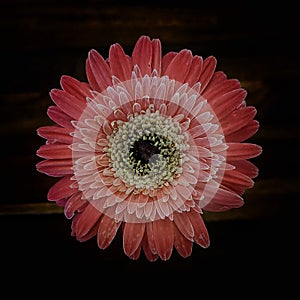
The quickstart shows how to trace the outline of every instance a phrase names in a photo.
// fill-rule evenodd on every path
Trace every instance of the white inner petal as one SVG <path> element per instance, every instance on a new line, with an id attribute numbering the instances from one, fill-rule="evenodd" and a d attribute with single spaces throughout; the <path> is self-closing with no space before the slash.
<path id="1" fill-rule="evenodd" d="M 83 196 L 102 212 L 119 221 L 138 222 L 146 222 L 168 217 L 172 220 L 174 211 L 180 212 L 189 210 L 191 206 L 198 205 L 201 209 L 212 199 L 220 184 L 226 165 L 226 144 L 220 123 L 206 100 L 199 95 L 200 83 L 191 88 L 186 84 L 170 80 L 168 76 L 158 77 L 156 71 L 151 75 L 140 76 L 139 68 L 135 67 L 130 81 L 122 82 L 114 78 L 115 85 L 101 93 L 93 92 L 94 98 L 87 98 L 87 106 L 79 120 L 74 124 L 73 142 L 72 146 L 74 177 Z M 143 156 L 144 142 L 151 154 Z"/>

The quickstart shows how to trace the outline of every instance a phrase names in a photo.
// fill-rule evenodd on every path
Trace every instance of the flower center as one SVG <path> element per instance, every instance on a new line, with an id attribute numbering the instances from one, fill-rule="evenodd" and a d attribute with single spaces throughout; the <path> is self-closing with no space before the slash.
<path id="1" fill-rule="evenodd" d="M 171 174 L 175 173 L 179 162 L 180 153 L 177 150 L 174 143 L 166 138 L 162 136 L 154 135 L 147 135 L 135 141 L 130 149 L 129 155 L 131 158 L 132 165 L 134 169 L 136 174 L 143 176 L 150 173 L 152 169 L 159 167 L 159 165 L 163 165 L 168 168 Z"/>
<path id="2" fill-rule="evenodd" d="M 129 121 L 121 124 L 109 138 L 109 144 L 107 152 L 111 160 L 111 167 L 115 172 L 115 176 L 121 178 L 126 185 L 134 187 L 138 193 L 146 188 L 147 190 L 162 187 L 166 182 L 170 182 L 181 173 L 182 160 L 184 156 L 184 151 L 189 148 L 185 137 L 182 133 L 179 123 L 170 119 L 160 115 L 157 111 L 153 113 L 149 109 L 143 114 L 129 117 Z"/>

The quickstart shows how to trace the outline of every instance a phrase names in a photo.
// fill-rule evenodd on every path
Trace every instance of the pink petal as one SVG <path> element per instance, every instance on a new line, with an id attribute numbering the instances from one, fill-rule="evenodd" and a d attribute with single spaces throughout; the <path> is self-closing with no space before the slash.
<path id="1" fill-rule="evenodd" d="M 73 168 L 72 170 L 73 164 L 73 160 L 71 159 L 60 159 L 58 160 L 54 159 L 52 160 L 44 160 L 37 163 L 36 166 L 37 170 L 42 173 L 55 177 L 59 177 L 67 175 L 73 174 Z"/>
<path id="2" fill-rule="evenodd" d="M 75 212 L 80 212 L 90 203 L 86 200 L 83 200 L 82 197 L 82 192 L 77 192 L 70 197 L 66 203 L 64 209 L 64 213 L 67 219 L 70 219 L 74 216 Z"/>
<path id="3" fill-rule="evenodd" d="M 191 241 L 193 240 L 194 232 L 193 227 L 188 217 L 186 212 L 179 213 L 175 212 L 174 213 L 174 222 L 176 226 L 183 236 L 187 239 Z"/>
<path id="4" fill-rule="evenodd" d="M 36 154 L 41 157 L 43 158 L 52 159 L 68 159 L 72 158 L 72 151 L 67 144 L 44 144 L 46 145 L 42 145 L 37 151 Z"/>
<path id="5" fill-rule="evenodd" d="M 151 65 L 152 67 L 152 71 L 155 69 L 157 72 L 159 77 L 161 74 L 162 54 L 161 43 L 159 39 L 153 39 L 152 42 L 152 61 Z"/>
<path id="6" fill-rule="evenodd" d="M 90 89 L 90 88 L 87 83 L 81 82 L 71 76 L 63 75 L 61 79 L 60 83 L 63 89 L 68 93 L 74 96 L 78 99 L 84 103 L 86 103 L 86 98 L 92 96 Z"/>
<path id="7" fill-rule="evenodd" d="M 231 133 L 226 136 L 226 141 L 229 142 L 242 142 L 253 136 L 258 130 L 259 128 L 259 122 L 256 120 L 251 120 L 247 125 L 241 128 L 237 128 L 234 132 Z"/>
<path id="8" fill-rule="evenodd" d="M 246 175 L 235 170 L 228 170 L 230 171 L 225 171 L 222 181 L 222 185 L 223 184 L 226 186 L 231 187 L 235 185 L 239 185 L 249 188 L 253 187 L 254 183 L 252 179 Z"/>
<path id="9" fill-rule="evenodd" d="M 93 90 L 100 92 L 101 92 L 107 88 L 107 87 L 112 85 L 111 77 L 112 77 L 111 71 L 107 63 L 104 59 L 96 50 L 92 49 L 89 53 L 86 62 L 86 72 L 89 83 Z"/>
<path id="10" fill-rule="evenodd" d="M 97 238 L 97 243 L 100 249 L 104 249 L 108 247 L 110 245 L 114 238 L 122 222 L 116 222 L 115 220 L 104 214 L 99 224 L 99 226 Z"/>
<path id="11" fill-rule="evenodd" d="M 201 84 L 200 92 L 202 93 L 205 89 L 209 83 L 215 71 L 216 66 L 217 62 L 215 57 L 211 56 L 210 56 L 204 60 L 203 65 L 202 73 L 199 79 L 199 80 Z"/>
<path id="12" fill-rule="evenodd" d="M 211 80 L 202 94 L 202 95 L 205 99 L 209 99 L 209 102 L 213 107 L 214 103 L 213 98 L 217 98 L 233 90 L 239 89 L 241 87 L 239 81 L 235 79 L 231 79 L 227 80 L 227 76 L 221 71 L 219 71 L 214 73 L 212 78 L 211 79 Z"/>
<path id="13" fill-rule="evenodd" d="M 77 236 L 77 240 L 81 242 L 85 242 L 85 241 L 89 240 L 94 237 L 97 233 L 98 228 L 97 223 L 84 235 Z"/>
<path id="14" fill-rule="evenodd" d="M 192 60 L 190 69 L 185 80 L 189 85 L 191 87 L 199 81 L 199 78 L 202 71 L 203 65 L 203 61 L 202 57 L 198 56 L 194 56 Z"/>
<path id="15" fill-rule="evenodd" d="M 126 255 L 130 257 L 141 245 L 141 242 L 143 238 L 145 230 L 145 223 L 125 223 L 123 229 L 123 248 Z"/>
<path id="16" fill-rule="evenodd" d="M 157 254 L 157 250 L 155 244 L 153 228 L 153 222 L 149 222 L 151 223 L 146 223 L 146 234 L 147 238 L 148 246 L 150 250 L 153 254 Z"/>
<path id="17" fill-rule="evenodd" d="M 112 75 L 117 77 L 119 80 L 124 81 L 128 80 L 131 78 L 132 66 L 131 58 L 127 55 L 124 52 L 123 48 L 117 43 L 111 46 L 109 52 L 109 62 L 111 70 Z"/>
<path id="18" fill-rule="evenodd" d="M 82 113 L 86 106 L 86 104 L 75 97 L 71 95 L 64 91 L 57 89 L 52 89 L 50 92 L 50 96 L 55 104 L 65 113 L 71 117 L 77 120 L 79 119 Z"/>
<path id="19" fill-rule="evenodd" d="M 190 256 L 192 254 L 192 250 L 193 244 L 191 240 L 187 239 L 186 238 L 176 227 L 175 225 L 174 227 L 174 246 L 177 251 L 181 256 L 185 258 Z"/>
<path id="20" fill-rule="evenodd" d="M 150 248 L 149 245 L 148 240 L 146 236 L 145 234 L 145 236 L 142 247 L 145 255 L 147 259 L 151 262 L 153 262 L 157 260 L 159 256 L 158 255 L 158 254 L 153 253 Z"/>
<path id="21" fill-rule="evenodd" d="M 240 160 L 242 161 L 237 161 L 231 162 L 236 168 L 237 171 L 241 173 L 243 173 L 251 178 L 253 178 L 257 177 L 259 172 L 258 167 L 251 162 L 246 160 Z"/>
<path id="22" fill-rule="evenodd" d="M 61 127 L 59 126 L 44 126 L 37 129 L 37 134 L 42 137 L 46 139 L 47 139 L 48 143 L 54 143 L 58 142 L 60 143 L 71 144 L 73 139 L 74 138 L 70 135 L 71 131 L 70 129 Z"/>
<path id="23" fill-rule="evenodd" d="M 188 216 L 193 226 L 194 230 L 194 241 L 198 244 L 204 248 L 207 248 L 210 244 L 210 242 L 209 235 L 204 222 L 200 214 L 192 209 L 188 212 Z"/>
<path id="24" fill-rule="evenodd" d="M 170 63 L 178 53 L 176 52 L 169 52 L 165 54 L 162 59 L 162 72 L 161 70 L 162 75 L 165 75 L 165 72 L 168 67 Z"/>
<path id="25" fill-rule="evenodd" d="M 102 214 L 102 213 L 91 204 L 88 204 L 82 212 L 78 214 L 80 216 L 79 217 L 76 223 L 76 228 L 74 228 L 75 233 L 76 231 L 76 236 L 79 238 L 86 235 L 95 225 L 99 220 Z"/>
<path id="26" fill-rule="evenodd" d="M 179 52 L 173 59 L 170 63 L 165 71 L 165 75 L 168 75 L 170 78 L 183 83 L 184 82 L 189 72 L 193 58 L 191 51 L 189 50 L 184 49 Z"/>
<path id="27" fill-rule="evenodd" d="M 133 50 L 132 57 L 132 61 L 133 65 L 138 65 L 140 69 L 142 77 L 143 76 L 149 73 L 149 76 L 152 72 L 151 64 L 152 62 L 152 44 L 149 37 L 147 36 L 141 36 L 138 40 Z"/>
<path id="28" fill-rule="evenodd" d="M 261 154 L 262 152 L 262 147 L 258 145 L 250 143 L 237 143 L 231 142 L 226 144 L 229 146 L 226 153 L 228 161 L 232 161 L 239 160 L 247 159 L 255 157 Z"/>
<path id="29" fill-rule="evenodd" d="M 62 111 L 59 107 L 55 106 L 50 106 L 47 111 L 47 113 L 51 120 L 52 120 L 59 125 L 65 128 L 70 128 L 68 129 L 74 130 L 74 128 L 71 122 L 74 119 Z"/>
<path id="30" fill-rule="evenodd" d="M 219 119 L 221 122 L 224 135 L 226 136 L 247 125 L 255 116 L 257 112 L 255 108 L 250 106 L 239 109 L 238 109 L 226 117 L 222 119 L 220 117 Z"/>
<path id="31" fill-rule="evenodd" d="M 240 105 L 245 98 L 247 94 L 247 92 L 243 89 L 237 89 L 224 94 L 216 99 L 214 99 L 215 103 L 213 106 L 214 111 L 220 120 L 221 119 L 228 115 L 239 105 Z"/>
<path id="32" fill-rule="evenodd" d="M 142 246 L 141 242 L 138 247 L 135 251 L 135 252 L 130 255 L 129 257 L 133 260 L 137 260 L 140 256 L 141 251 L 142 247 Z"/>
<path id="33" fill-rule="evenodd" d="M 170 257 L 172 253 L 174 238 L 173 226 L 173 222 L 171 221 L 167 218 L 163 219 L 160 219 L 153 222 L 153 233 L 155 244 L 158 254 L 162 260 L 168 260 Z"/>
<path id="34" fill-rule="evenodd" d="M 76 192 L 77 192 L 77 189 L 76 188 L 72 188 L 71 185 L 75 182 L 72 180 L 70 175 L 67 175 L 59 180 L 49 189 L 47 197 L 49 201 L 56 201 L 60 199 L 69 197 Z"/>
<path id="35" fill-rule="evenodd" d="M 203 206 L 203 210 L 217 212 L 226 211 L 233 208 L 238 208 L 244 205 L 244 203 L 243 198 L 235 193 L 231 192 L 227 190 L 223 189 L 220 188 L 214 196 L 214 197 L 204 208 Z"/>

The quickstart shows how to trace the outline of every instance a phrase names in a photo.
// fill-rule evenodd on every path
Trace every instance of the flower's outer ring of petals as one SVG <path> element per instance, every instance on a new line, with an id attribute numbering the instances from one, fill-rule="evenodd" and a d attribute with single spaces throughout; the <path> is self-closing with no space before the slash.
<path id="1" fill-rule="evenodd" d="M 55 125 L 48 125 L 50 126 L 45 126 L 37 128 L 37 134 L 41 137 L 47 139 L 47 143 L 51 143 L 49 144 L 56 143 L 71 144 L 72 142 L 73 137 L 71 135 L 72 130 Z"/>
<path id="2" fill-rule="evenodd" d="M 238 208 L 244 205 L 244 201 L 242 197 L 235 193 L 221 188 L 219 188 L 212 201 L 210 201 L 204 208 L 203 206 L 203 210 L 213 212 L 220 212 L 227 211 L 233 208 Z"/>
<path id="3" fill-rule="evenodd" d="M 203 67 L 202 72 L 200 76 L 199 81 L 201 83 L 201 87 L 200 91 L 202 94 L 205 90 L 210 81 L 214 74 L 216 68 L 217 62 L 216 58 L 214 56 L 210 56 L 206 58 L 203 63 Z"/>
<path id="4" fill-rule="evenodd" d="M 172 60 L 169 64 L 167 68 L 164 73 L 172 79 L 176 80 L 176 81 L 184 83 L 187 76 L 188 76 L 192 62 L 193 58 L 191 51 L 189 50 L 184 49 L 179 52 Z"/>
<path id="5" fill-rule="evenodd" d="M 64 214 L 67 219 L 70 219 L 74 217 L 75 213 L 80 212 L 82 212 L 87 205 L 89 205 L 89 202 L 86 200 L 82 199 L 82 193 L 79 191 L 78 191 L 75 193 L 70 197 L 68 199 L 64 207 Z"/>
<path id="6" fill-rule="evenodd" d="M 74 130 L 74 128 L 71 122 L 74 119 L 68 115 L 61 110 L 58 106 L 50 106 L 47 110 L 47 114 L 52 121 L 61 126 L 68 129 Z"/>
<path id="7" fill-rule="evenodd" d="M 139 68 L 141 72 L 141 76 L 148 74 L 149 76 L 152 72 L 152 65 L 151 67 L 152 62 L 152 58 L 153 54 L 152 50 L 152 44 L 150 38 L 147 36 L 141 36 L 136 43 L 132 53 L 132 61 L 133 65 L 137 65 Z"/>
<path id="8" fill-rule="evenodd" d="M 145 232 L 145 223 L 124 223 L 123 230 L 123 247 L 124 251 L 129 257 L 133 255 L 140 246 Z"/>
<path id="9" fill-rule="evenodd" d="M 83 236 L 84 236 L 89 233 L 96 223 L 98 223 L 102 214 L 96 209 L 91 205 L 87 205 L 83 211 L 77 214 L 79 216 L 73 229 L 74 229 L 74 233 L 78 239 Z"/>
<path id="10" fill-rule="evenodd" d="M 131 57 L 125 54 L 123 49 L 117 42 L 110 47 L 109 52 L 109 64 L 111 69 L 112 75 L 116 77 L 121 81 L 125 81 L 130 79 L 131 78 L 132 66 L 132 62 Z"/>
<path id="11" fill-rule="evenodd" d="M 191 209 L 188 214 L 188 216 L 194 229 L 194 242 L 195 242 L 204 248 L 205 248 L 209 247 L 210 243 L 210 240 L 208 232 L 205 224 L 201 215 L 193 209 Z"/>
<path id="12" fill-rule="evenodd" d="M 258 145 L 250 143 L 236 143 L 230 142 L 232 143 L 227 143 L 228 147 L 227 152 L 227 157 L 228 161 L 241 160 L 246 159 L 253 158 L 261 154 L 262 152 L 262 147 Z"/>
<path id="13" fill-rule="evenodd" d="M 56 89 L 52 89 L 50 92 L 50 96 L 53 101 L 61 110 L 72 118 L 76 120 L 80 118 L 82 112 L 85 108 L 86 107 L 86 103 L 79 100 L 79 99 L 72 95 L 62 90 Z"/>
<path id="14" fill-rule="evenodd" d="M 57 181 L 49 190 L 47 195 L 47 199 L 50 201 L 56 201 L 65 198 L 67 198 L 74 194 L 77 190 L 77 188 L 72 186 L 73 182 L 74 183 L 71 179 L 72 176 L 70 175 L 66 175 Z"/>
<path id="15" fill-rule="evenodd" d="M 83 102 L 84 103 L 86 102 L 86 98 L 92 96 L 90 88 L 88 84 L 84 82 L 81 82 L 76 79 L 72 77 L 67 75 L 63 75 L 61 78 L 60 83 L 63 90 L 72 95 Z"/>
<path id="16" fill-rule="evenodd" d="M 100 249 L 104 249 L 108 247 L 111 243 L 113 240 L 122 222 L 117 222 L 112 218 L 104 214 L 100 221 L 97 234 L 97 242 L 98 246 Z"/>
<path id="17" fill-rule="evenodd" d="M 112 76 L 111 71 L 107 63 L 101 55 L 94 49 L 93 49 L 89 51 L 88 57 L 86 61 L 86 72 L 89 83 L 92 89 L 96 91 L 101 92 L 107 88 L 108 86 L 112 85 Z"/>
<path id="18" fill-rule="evenodd" d="M 156 249 L 159 256 L 162 260 L 168 260 L 171 256 L 174 243 L 174 239 L 173 222 L 171 221 L 167 218 L 163 219 L 159 219 L 154 221 L 153 224 L 153 235 Z"/>
<path id="19" fill-rule="evenodd" d="M 67 175 L 73 174 L 73 163 L 72 159 L 52 159 L 48 160 L 45 160 L 41 161 L 36 164 L 36 167 L 39 172 L 55 177 L 61 177 Z"/>
<path id="20" fill-rule="evenodd" d="M 174 246 L 177 251 L 181 256 L 185 258 L 191 256 L 192 252 L 193 245 L 193 241 L 190 240 L 185 237 L 179 230 L 175 225 L 174 228 Z"/>
<path id="21" fill-rule="evenodd" d="M 167 53 L 162 57 L 162 67 L 161 65 L 162 70 L 161 72 L 163 76 L 164 74 L 165 76 L 165 73 L 170 63 L 174 58 L 177 54 L 177 52 L 172 51 Z"/>
<path id="22" fill-rule="evenodd" d="M 50 159 L 67 159 L 72 157 L 72 152 L 68 145 L 66 144 L 46 144 L 41 146 L 40 147 L 36 153 L 39 156 L 43 158 Z"/>

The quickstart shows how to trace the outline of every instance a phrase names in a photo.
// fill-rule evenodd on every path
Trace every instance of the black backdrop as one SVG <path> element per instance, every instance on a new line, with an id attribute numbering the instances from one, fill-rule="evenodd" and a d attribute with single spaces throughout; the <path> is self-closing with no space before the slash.
<path id="1" fill-rule="evenodd" d="M 101 272 L 111 271 L 115 273 L 129 271 L 161 272 L 171 274 L 196 272 L 200 277 L 209 273 L 226 275 L 229 270 L 235 274 L 232 280 L 237 280 L 253 271 L 260 278 L 280 279 L 291 268 L 296 268 L 299 260 L 297 254 L 299 195 L 299 90 L 299 76 L 298 18 L 295 8 L 287 3 L 261 7 L 247 2 L 234 4 L 209 2 L 205 3 L 160 1 L 142 2 L 43 0 L 1 0 L 0 20 L 1 44 L 0 50 L 1 70 L 1 179 L 0 216 L 1 250 L 11 271 L 22 265 L 22 273 L 29 269 L 44 275 L 50 267 L 65 273 L 70 266 Z M 174 252 L 170 261 L 150 263 L 143 256 L 137 261 L 130 260 L 123 254 L 121 236 L 117 237 L 107 250 L 98 250 L 95 239 L 81 244 L 70 236 L 70 221 L 65 219 L 61 211 L 48 203 L 46 197 L 48 189 L 57 180 L 38 173 L 34 168 L 39 159 L 34 153 L 44 141 L 36 135 L 36 128 L 51 123 L 46 114 L 47 107 L 52 104 L 48 94 L 51 88 L 59 87 L 60 76 L 66 74 L 85 81 L 84 66 L 88 51 L 93 48 L 107 58 L 109 45 L 118 41 L 129 55 L 138 37 L 144 34 L 161 39 L 163 52 L 188 48 L 195 54 L 205 57 L 213 54 L 218 60 L 217 69 L 223 70 L 230 78 L 238 78 L 248 92 L 247 100 L 249 105 L 255 105 L 258 111 L 257 118 L 261 125 L 260 131 L 250 140 L 263 146 L 263 154 L 254 160 L 260 171 L 253 190 L 245 192 L 245 206 L 237 211 L 207 215 L 207 225 L 211 238 L 211 246 L 206 250 L 194 246 L 192 257 L 183 259 Z"/>

